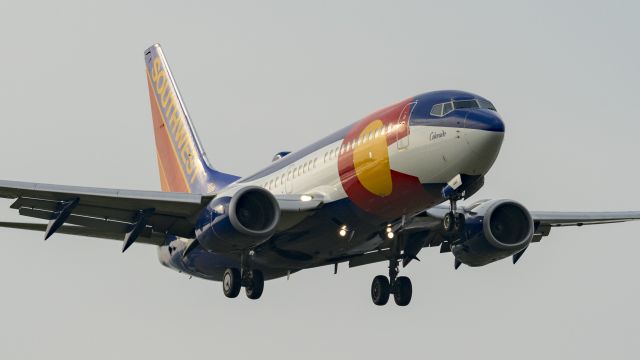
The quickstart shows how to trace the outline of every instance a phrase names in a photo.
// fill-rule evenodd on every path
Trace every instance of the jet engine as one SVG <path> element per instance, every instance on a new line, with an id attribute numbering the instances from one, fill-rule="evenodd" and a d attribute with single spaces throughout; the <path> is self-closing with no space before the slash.
<path id="1" fill-rule="evenodd" d="M 260 187 L 254 185 L 235 189 L 229 194 L 222 193 L 212 201 L 197 222 L 196 237 L 201 246 L 210 251 L 230 251 L 248 249 L 269 239 L 274 233 L 280 218 L 280 209 L 277 201 L 271 193 Z"/>
<path id="2" fill-rule="evenodd" d="M 513 255 L 526 248 L 532 240 L 534 232 L 534 226 L 531 214 L 523 205 L 511 200 L 491 200 L 471 208 L 465 216 L 464 236 L 459 240 L 452 243 L 451 250 L 457 260 L 469 266 L 482 266 Z"/>

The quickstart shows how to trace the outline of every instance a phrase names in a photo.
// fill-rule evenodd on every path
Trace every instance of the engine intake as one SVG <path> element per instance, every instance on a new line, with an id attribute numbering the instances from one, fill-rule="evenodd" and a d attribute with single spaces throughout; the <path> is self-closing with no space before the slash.
<path id="1" fill-rule="evenodd" d="M 271 193 L 259 187 L 249 187 L 241 190 L 233 196 L 229 205 L 229 213 L 230 221 L 238 231 L 250 236 L 264 236 L 268 234 L 272 234 L 279 220 L 280 214 L 280 210 L 277 201 Z"/>
<path id="2" fill-rule="evenodd" d="M 236 190 L 231 194 L 223 194 L 215 198 L 208 206 L 208 211 L 199 219 L 196 231 L 196 236 L 200 244 L 209 251 L 229 251 L 247 249 L 266 241 L 273 235 L 280 218 L 280 209 L 277 201 L 273 195 L 265 189 L 255 186 L 248 186 Z"/>
<path id="3" fill-rule="evenodd" d="M 533 238 L 534 226 L 530 212 L 523 205 L 511 200 L 493 200 L 480 205 L 472 210 L 465 218 L 465 226 L 466 240 L 461 243 L 452 246 L 451 250 L 458 260 L 470 266 L 481 266 L 510 256 L 527 247 Z"/>

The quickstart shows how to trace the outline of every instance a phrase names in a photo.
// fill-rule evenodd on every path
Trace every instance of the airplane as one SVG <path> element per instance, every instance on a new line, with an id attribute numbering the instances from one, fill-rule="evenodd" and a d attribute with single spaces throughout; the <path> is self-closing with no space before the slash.
<path id="1" fill-rule="evenodd" d="M 161 191 L 144 191 L 57 185 L 0 180 L 0 197 L 14 200 L 10 206 L 24 216 L 42 220 L 38 223 L 0 222 L 0 227 L 44 232 L 45 240 L 57 233 L 120 240 L 123 253 L 134 243 L 157 245 L 160 264 L 182 273 L 222 283 L 223 293 L 228 298 L 236 298 L 244 286 L 247 298 L 260 299 L 264 289 L 264 281 L 284 277 L 301 270 L 322 266 L 333 266 L 336 273 L 340 262 L 352 267 L 382 262 L 388 263 L 388 276 L 378 274 L 371 283 L 371 299 L 375 305 L 386 305 L 391 295 L 398 306 L 408 306 L 412 297 L 412 283 L 408 277 L 400 276 L 400 269 L 415 261 L 423 248 L 436 246 L 441 253 L 452 253 L 455 270 L 462 264 L 477 268 L 510 257 L 515 265 L 531 244 L 549 235 L 552 227 L 613 223 L 640 219 L 640 211 L 620 212 L 536 212 L 511 199 L 478 200 L 468 205 L 458 205 L 459 201 L 468 199 L 484 185 L 484 178 L 498 156 L 505 132 L 504 122 L 493 104 L 484 97 L 463 91 L 434 91 L 411 97 L 381 109 L 297 151 L 277 153 L 269 165 L 248 176 L 241 177 L 219 171 L 212 167 L 193 125 L 160 45 L 156 43 L 144 52 Z"/>

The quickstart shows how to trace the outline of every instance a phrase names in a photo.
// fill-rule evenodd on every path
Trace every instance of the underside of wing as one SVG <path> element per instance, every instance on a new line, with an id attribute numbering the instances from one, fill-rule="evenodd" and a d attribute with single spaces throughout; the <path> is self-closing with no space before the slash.
<path id="1" fill-rule="evenodd" d="M 123 234 L 119 233 L 103 231 L 81 226 L 67 225 L 62 225 L 57 231 L 57 233 L 96 238 L 123 241 Z M 41 232 L 45 232 L 47 228 L 47 224 L 39 223 L 7 222 L 0 222 L 0 227 L 5 228 L 36 231 Z M 150 234 L 149 236 L 141 237 L 135 242 L 140 243 L 156 245 L 162 245 L 164 241 L 164 237 L 158 234 Z"/>
<path id="2" fill-rule="evenodd" d="M 44 230 L 47 237 L 53 232 L 63 232 L 73 234 L 109 238 L 118 236 L 122 240 L 147 242 L 156 243 L 152 239 L 159 234 L 169 233 L 183 237 L 194 237 L 194 226 L 196 218 L 214 196 L 185 193 L 176 193 L 66 186 L 9 181 L 0 181 L 0 197 L 15 199 L 10 208 L 17 209 L 20 215 L 49 221 Z M 23 229 L 40 230 L 41 224 L 23 225 Z M 15 225 L 10 227 L 18 227 L 17 223 L 4 223 Z"/>
<path id="3" fill-rule="evenodd" d="M 469 230 L 464 230 L 465 236 L 460 231 L 448 232 L 443 228 L 443 219 L 450 211 L 449 206 L 444 204 L 433 207 L 413 217 L 405 219 L 392 227 L 397 237 L 402 239 L 402 256 L 406 264 L 417 255 L 421 248 L 440 246 L 440 252 L 450 252 L 453 244 L 462 243 L 470 236 Z M 534 211 L 530 212 L 523 207 L 522 209 L 530 214 L 532 222 L 530 242 L 538 242 L 544 237 L 549 235 L 552 227 L 580 226 L 588 225 L 616 223 L 636 220 L 640 220 L 640 211 L 612 212 L 570 212 L 548 211 Z M 376 250 L 349 258 L 350 266 L 358 266 L 390 259 L 393 255 L 392 251 L 393 239 L 384 241 Z M 459 211 L 466 218 L 465 222 L 480 220 L 480 222 L 492 221 L 485 217 L 489 215 L 481 205 L 488 205 L 495 200 L 482 200 L 471 205 L 459 207 Z M 524 251 L 525 246 L 514 257 L 515 263 Z M 491 227 L 491 231 L 499 229 Z M 504 202 L 499 199 L 497 203 Z"/>
<path id="4" fill-rule="evenodd" d="M 531 214 L 534 220 L 544 225 L 553 226 L 577 226 L 597 224 L 615 223 L 636 220 L 640 220 L 640 212 L 634 211 L 630 211 L 628 212 L 532 212 Z"/>

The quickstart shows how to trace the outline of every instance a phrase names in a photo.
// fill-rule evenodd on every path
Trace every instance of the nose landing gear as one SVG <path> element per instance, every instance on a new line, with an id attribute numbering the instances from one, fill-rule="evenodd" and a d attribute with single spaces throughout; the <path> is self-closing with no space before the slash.
<path id="1" fill-rule="evenodd" d="M 451 234 L 457 233 L 464 228 L 465 219 L 464 214 L 457 212 L 457 201 L 461 199 L 462 197 L 458 195 L 449 198 L 450 204 L 450 212 L 446 213 L 442 220 L 442 224 L 443 228 L 446 233 Z"/>
<path id="2" fill-rule="evenodd" d="M 399 306 L 405 306 L 410 303 L 412 296 L 412 285 L 410 280 L 408 277 L 402 276 L 398 277 L 399 271 L 399 260 L 395 259 L 389 260 L 389 277 L 382 275 L 376 276 L 373 280 L 371 288 L 371 297 L 375 305 L 381 306 L 387 303 L 391 294 L 393 294 L 395 303 Z"/>

